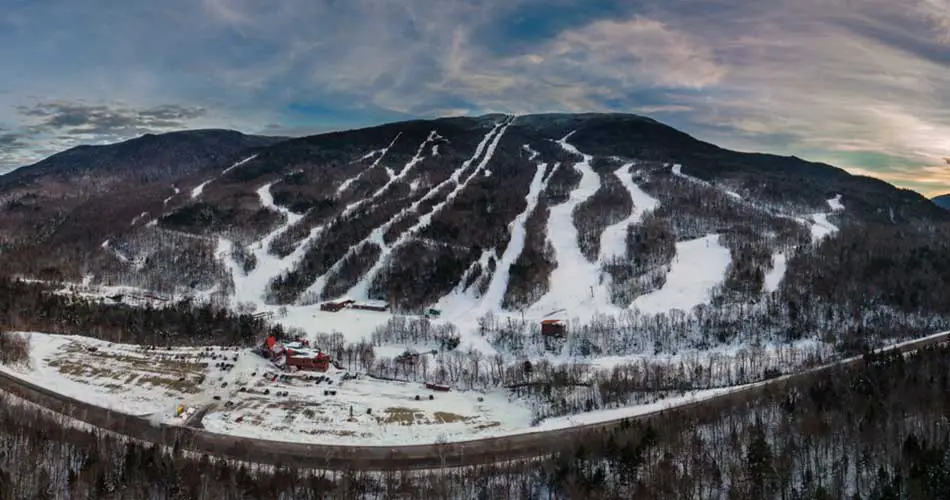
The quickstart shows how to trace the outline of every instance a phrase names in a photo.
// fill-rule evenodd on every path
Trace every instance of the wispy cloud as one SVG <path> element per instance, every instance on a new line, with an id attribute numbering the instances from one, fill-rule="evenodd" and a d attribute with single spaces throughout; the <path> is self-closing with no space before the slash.
<path id="1" fill-rule="evenodd" d="M 63 1 L 13 4 L 0 18 L 0 43 L 19 49 L 0 53 L 0 66 L 18 69 L 0 76 L 0 148 L 0 166 L 36 157 L 37 147 L 65 146 L 71 137 L 84 141 L 106 140 L 132 133 L 196 126 L 232 126 L 251 132 L 274 130 L 307 132 L 375 123 L 401 117 L 483 112 L 618 111 L 646 113 L 705 139 L 733 148 L 793 154 L 823 160 L 931 193 L 950 190 L 941 160 L 950 154 L 950 76 L 950 4 L 944 0 L 708 0 L 486 0 L 481 2 L 428 0 L 281 1 L 219 0 L 114 3 L 96 0 L 79 4 Z"/>

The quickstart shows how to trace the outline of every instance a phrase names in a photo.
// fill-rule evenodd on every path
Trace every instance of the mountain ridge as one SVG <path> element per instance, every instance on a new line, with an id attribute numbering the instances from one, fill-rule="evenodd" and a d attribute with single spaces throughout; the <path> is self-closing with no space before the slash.
<path id="1" fill-rule="evenodd" d="M 813 327 L 815 300 L 837 321 L 846 321 L 837 308 L 876 311 L 882 306 L 943 311 L 935 272 L 918 276 L 922 269 L 943 269 L 948 265 L 926 248 L 938 248 L 950 215 L 918 194 L 832 167 L 789 157 L 729 151 L 647 118 L 620 114 L 549 114 L 512 117 L 504 115 L 414 120 L 233 148 L 227 160 L 210 161 L 184 175 L 136 185 L 127 178 L 105 183 L 107 176 L 89 176 L 100 186 L 96 196 L 74 207 L 54 205 L 61 216 L 52 223 L 25 225 L 3 234 L 8 242 L 3 273 L 134 286 L 241 308 L 303 307 L 345 296 L 386 302 L 394 311 L 419 312 L 435 306 L 462 323 L 488 313 L 520 312 L 536 319 L 556 310 L 592 322 L 599 315 L 698 313 L 704 306 L 726 316 L 745 310 L 775 318 L 773 300 L 791 308 L 762 329 L 773 335 L 792 335 Z M 912 302 L 893 283 L 913 276 L 918 280 Z M 0 225 L 26 209 L 8 202 L 0 213 Z M 729 323 L 722 317 L 708 331 L 727 332 Z"/>

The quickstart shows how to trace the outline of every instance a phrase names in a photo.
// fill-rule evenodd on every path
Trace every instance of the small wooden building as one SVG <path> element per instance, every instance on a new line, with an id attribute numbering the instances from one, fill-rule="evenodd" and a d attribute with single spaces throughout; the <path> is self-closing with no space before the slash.
<path id="1" fill-rule="evenodd" d="M 340 299 L 342 300 L 330 301 L 321 304 L 320 307 L 321 311 L 336 312 L 353 304 L 356 301 L 349 299 Z"/>
<path id="2" fill-rule="evenodd" d="M 379 312 L 383 312 L 387 311 L 389 307 L 386 302 L 378 301 L 368 301 L 364 302 L 355 302 L 350 305 L 350 308 L 360 310 L 374 311 Z"/>
<path id="3" fill-rule="evenodd" d="M 541 321 L 541 332 L 543 336 L 563 336 L 566 331 L 566 326 L 561 320 L 553 319 L 547 319 Z"/>

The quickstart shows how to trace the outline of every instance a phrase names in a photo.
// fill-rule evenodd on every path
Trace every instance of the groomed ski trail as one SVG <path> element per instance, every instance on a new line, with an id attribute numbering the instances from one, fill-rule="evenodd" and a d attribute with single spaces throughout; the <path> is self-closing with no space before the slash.
<path id="1" fill-rule="evenodd" d="M 447 179 L 433 188 L 422 198 L 400 213 L 409 213 L 416 210 L 421 203 L 433 197 L 447 184 L 454 182 L 458 185 L 449 193 L 443 201 L 433 206 L 428 213 L 420 217 L 416 224 L 402 232 L 398 238 L 390 245 L 380 244 L 381 251 L 379 256 L 371 269 L 365 273 L 362 279 L 347 292 L 345 296 L 357 298 L 368 298 L 368 292 L 370 285 L 387 261 L 393 250 L 403 244 L 419 229 L 425 227 L 430 223 L 432 216 L 440 211 L 442 207 L 453 201 L 467 186 L 474 179 L 483 171 L 493 156 L 498 144 L 509 126 L 513 123 L 516 117 L 509 117 L 494 126 L 479 143 L 473 156 L 469 159 Z M 484 150 L 484 155 L 481 161 L 474 170 L 463 182 L 459 182 L 462 173 L 475 161 L 482 155 Z M 379 232 L 379 242 L 383 233 Z M 398 220 L 398 214 L 392 221 Z"/>
<path id="2" fill-rule="evenodd" d="M 392 141 L 386 147 L 379 150 L 375 150 L 365 155 L 356 161 L 363 161 L 368 159 L 377 154 L 379 155 L 370 166 L 358 175 L 341 183 L 337 190 L 337 195 L 341 194 L 354 182 L 362 175 L 374 168 L 378 166 L 381 161 L 398 140 L 402 134 L 402 132 L 398 132 Z"/>
<path id="3" fill-rule="evenodd" d="M 600 282 L 600 267 L 598 263 L 589 262 L 580 251 L 577 239 L 578 231 L 573 222 L 573 213 L 575 208 L 593 195 L 600 186 L 600 178 L 590 165 L 593 156 L 582 153 L 567 141 L 575 133 L 573 132 L 556 142 L 566 151 L 583 158 L 572 166 L 581 174 L 581 179 L 576 188 L 572 190 L 567 201 L 551 207 L 547 228 L 547 236 L 555 251 L 557 266 L 552 272 L 550 278 L 551 289 L 528 309 L 534 315 L 544 315 L 551 311 L 566 309 L 575 311 L 582 309 L 594 316 L 598 314 L 618 314 L 620 309 L 611 303 L 608 288 Z"/>
<path id="4" fill-rule="evenodd" d="M 509 281 L 511 267 L 524 250 L 526 235 L 526 221 L 538 205 L 540 194 L 548 186 L 545 177 L 548 167 L 547 163 L 539 162 L 536 166 L 536 171 L 526 196 L 526 207 L 509 225 L 510 238 L 500 259 L 496 264 L 495 271 L 492 275 L 490 283 L 484 295 L 478 300 L 470 290 L 460 290 L 465 281 L 464 277 L 456 291 L 442 298 L 435 307 L 454 317 L 463 314 L 470 316 L 474 314 L 481 315 L 489 311 L 500 310 Z M 525 144 L 524 149 L 530 154 L 529 160 L 536 158 L 540 154 Z M 480 262 L 484 270 L 486 264 Z M 477 299 L 477 305 L 473 305 Z"/>
<path id="5" fill-rule="evenodd" d="M 190 199 L 196 199 L 201 196 L 205 187 L 210 183 L 234 169 L 243 165 L 257 157 L 259 155 L 255 154 L 237 162 L 224 170 L 219 174 L 201 183 L 190 191 Z M 177 194 L 179 188 L 175 188 Z"/>
<path id="6" fill-rule="evenodd" d="M 635 162 L 625 164 L 614 172 L 631 198 L 633 207 L 629 216 L 623 220 L 606 228 L 603 232 L 600 239 L 600 255 L 598 260 L 603 264 L 612 257 L 626 257 L 626 243 L 627 229 L 630 225 L 639 223 L 646 214 L 658 208 L 660 202 L 642 190 L 633 180 L 633 174 L 631 170 Z"/>
<path id="7" fill-rule="evenodd" d="M 365 239 L 353 246 L 325 272 L 314 281 L 300 296 L 321 297 L 329 277 L 335 275 L 343 265 L 347 258 L 356 253 L 367 243 L 375 243 L 380 246 L 384 245 L 383 236 L 390 226 L 403 214 L 404 210 L 388 220 L 384 225 L 374 229 Z M 385 186 L 376 192 L 380 194 L 392 184 L 407 177 L 417 164 L 423 160 L 423 154 L 428 144 L 439 135 L 433 129 L 429 135 L 419 147 L 413 157 L 403 168 L 398 175 L 392 176 Z"/>
<path id="8" fill-rule="evenodd" d="M 275 203 L 270 189 L 277 182 L 271 182 L 258 189 L 257 194 L 262 205 L 266 208 L 277 211 L 285 218 L 285 222 L 258 241 L 252 244 L 249 249 L 256 261 L 256 266 L 249 273 L 244 274 L 243 270 L 235 266 L 231 267 L 235 290 L 232 299 L 235 303 L 248 302 L 258 304 L 262 302 L 262 294 L 265 290 L 275 268 L 280 268 L 282 260 L 268 252 L 269 245 L 274 239 L 294 224 L 301 220 L 303 216 L 295 213 Z M 230 253 L 233 249 L 233 242 L 228 241 L 225 245 L 219 244 L 219 249 L 227 249 L 228 253 L 222 257 L 233 262 Z"/>

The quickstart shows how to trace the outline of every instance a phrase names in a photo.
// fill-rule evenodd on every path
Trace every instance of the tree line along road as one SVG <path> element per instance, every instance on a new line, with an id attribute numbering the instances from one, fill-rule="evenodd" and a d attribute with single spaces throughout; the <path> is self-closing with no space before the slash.
<path id="1" fill-rule="evenodd" d="M 299 468 L 338 470 L 401 470 L 472 466 L 537 457 L 563 449 L 590 433 L 606 431 L 631 422 L 645 423 L 673 412 L 682 411 L 702 405 L 712 407 L 743 402 L 771 390 L 781 390 L 789 383 L 830 370 L 856 366 L 864 361 L 858 356 L 805 371 L 738 387 L 733 391 L 660 410 L 629 417 L 561 429 L 538 431 L 459 442 L 398 446 L 352 446 L 313 444 L 258 439 L 215 433 L 198 428 L 153 423 L 143 417 L 116 412 L 68 397 L 0 371 L 0 389 L 24 400 L 98 429 L 118 434 L 132 439 L 217 457 L 267 465 L 293 465 Z M 883 349 L 906 353 L 948 341 L 950 332 L 944 332 Z"/>

